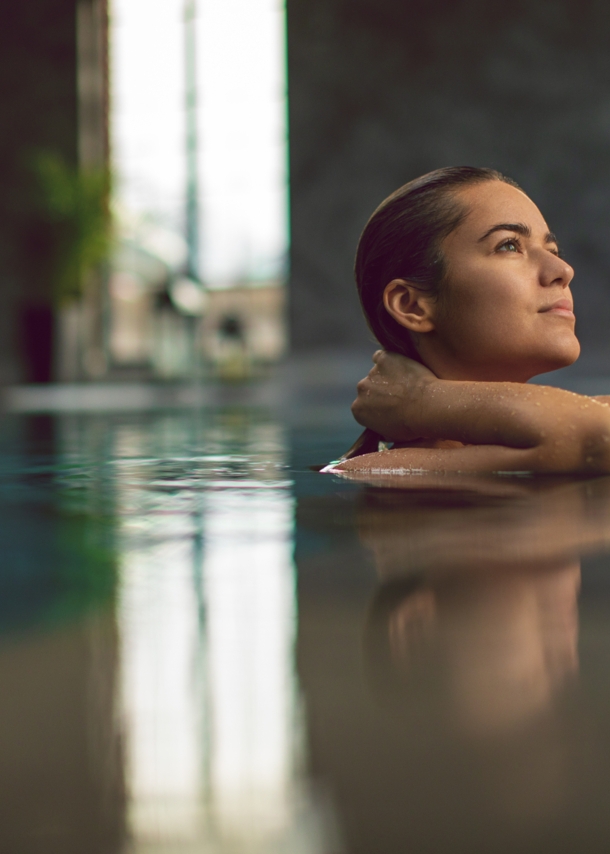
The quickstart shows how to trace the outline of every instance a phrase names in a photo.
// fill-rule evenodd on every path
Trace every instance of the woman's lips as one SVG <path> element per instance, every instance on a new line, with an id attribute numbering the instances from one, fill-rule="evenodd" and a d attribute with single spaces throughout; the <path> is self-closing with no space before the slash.
<path id="1" fill-rule="evenodd" d="M 545 308 L 541 309 L 540 312 L 565 317 L 572 319 L 575 319 L 572 303 L 566 299 L 562 299 Z"/>

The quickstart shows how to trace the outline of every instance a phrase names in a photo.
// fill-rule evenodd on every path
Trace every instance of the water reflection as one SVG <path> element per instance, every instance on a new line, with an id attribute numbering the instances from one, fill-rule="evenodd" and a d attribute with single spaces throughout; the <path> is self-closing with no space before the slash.
<path id="1" fill-rule="evenodd" d="M 470 493 L 435 492 L 417 494 L 368 491 L 364 495 L 357 515 L 361 539 L 373 553 L 381 584 L 371 606 L 368 633 L 371 667 L 378 680 L 382 672 L 407 683 L 418 669 L 430 667 L 443 672 L 445 709 L 450 722 L 477 736 L 525 725 L 550 708 L 554 696 L 578 670 L 578 595 L 581 579 L 581 554 L 608 548 L 610 530 L 610 481 L 602 479 L 578 483 L 526 481 L 499 484 L 506 496 L 499 495 L 497 481 L 474 481 Z"/>
<path id="2" fill-rule="evenodd" d="M 0 755 L 3 759 L 0 850 L 30 852 L 266 852 L 316 854 L 326 850 L 326 830 L 306 785 L 301 705 L 293 661 L 297 615 L 293 555 L 294 496 L 286 467 L 287 447 L 283 427 L 253 412 L 235 410 L 215 413 L 178 413 L 128 417 L 72 416 L 11 424 L 0 459 L 3 477 L 0 484 L 2 564 L 0 568 L 0 677 L 4 688 L 0 702 Z"/>
<path id="3" fill-rule="evenodd" d="M 260 411 L 234 410 L 147 415 L 78 416 L 5 424 L 0 457 L 0 678 L 4 689 L 0 697 L 0 851 L 57 852 L 264 854 L 392 854 L 396 852 L 606 852 L 610 838 L 606 793 L 610 779 L 610 658 L 608 549 L 610 545 L 610 478 L 571 483 L 553 479 L 417 478 L 374 485 L 339 481 L 307 471 L 300 460 L 325 459 L 329 433 L 288 433 Z"/>
<path id="4" fill-rule="evenodd" d="M 301 598 L 300 673 L 310 713 L 309 736 L 315 773 L 330 782 L 348 850 L 459 852 L 604 850 L 610 837 L 606 810 L 596 805 L 596 791 L 610 782 L 605 760 L 594 753 L 610 741 L 599 692 L 610 650 L 598 629 L 592 678 L 590 640 L 588 682 L 578 678 L 578 599 L 581 586 L 581 558 L 607 551 L 610 543 L 610 481 L 606 479 L 576 483 L 521 479 L 424 479 L 366 486 L 353 501 L 353 524 L 371 557 L 377 581 L 365 607 L 362 594 L 345 603 L 333 598 L 332 614 L 326 616 L 314 565 L 329 558 L 302 551 L 298 567 L 305 578 Z M 329 533 L 328 517 L 333 513 L 335 530 L 347 526 L 349 501 L 339 495 L 321 508 L 320 501 L 301 501 L 301 524 L 319 533 Z M 335 561 L 358 565 L 346 539 L 335 538 Z M 330 662 L 320 656 L 332 644 Z"/>
<path id="5" fill-rule="evenodd" d="M 577 593 L 580 581 L 580 564 L 576 562 L 545 570 L 543 574 L 517 573 L 490 584 L 477 580 L 463 583 L 458 591 L 440 587 L 432 593 L 437 606 L 438 630 L 448 673 L 449 691 L 456 722 L 470 731 L 479 734 L 522 725 L 548 708 L 555 694 L 577 668 Z M 408 650 L 408 605 L 403 604 L 390 621 L 390 635 L 397 660 Z"/>
<path id="6" fill-rule="evenodd" d="M 295 756 L 293 737 L 296 696 L 292 670 L 292 653 L 296 615 L 291 547 L 292 503 L 290 496 L 275 488 L 260 494 L 255 503 L 250 495 L 235 495 L 230 491 L 208 497 L 205 532 L 207 546 L 204 567 L 204 604 L 208 616 L 207 653 L 211 752 L 209 766 L 210 810 L 218 833 L 225 838 L 244 841 L 278 835 L 289 825 Z"/>
<path id="7" fill-rule="evenodd" d="M 368 632 L 372 671 L 377 674 L 394 670 L 396 678 L 408 683 L 416 671 L 429 666 L 444 670 L 447 714 L 454 724 L 477 735 L 520 726 L 548 708 L 554 695 L 577 670 L 578 593 L 581 575 L 579 553 L 582 548 L 606 544 L 610 525 L 603 517 L 589 516 L 591 492 L 607 487 L 606 483 L 554 487 L 513 498 L 510 502 L 488 506 L 484 490 L 470 497 L 465 506 L 413 506 L 412 501 L 388 503 L 388 495 L 367 494 L 358 513 L 362 540 L 374 553 L 379 577 L 383 580 L 371 608 Z"/>
<path id="8" fill-rule="evenodd" d="M 116 717 L 118 641 L 114 607 L 118 574 L 113 520 L 103 512 L 95 514 L 84 504 L 74 508 L 56 480 L 53 455 L 57 435 L 49 419 L 36 419 L 11 438 L 11 452 L 0 457 L 0 769 L 0 850 L 78 854 L 83 851 L 122 850 L 126 837 L 122 731 Z"/>
<path id="9" fill-rule="evenodd" d="M 129 826 L 136 850 L 165 851 L 168 844 L 213 851 L 290 851 L 298 844 L 304 852 L 317 850 L 301 827 L 298 694 L 293 671 L 293 651 L 296 617 L 292 552 L 293 498 L 285 470 L 286 444 L 278 424 L 254 423 L 234 412 L 207 426 L 199 438 L 180 436 L 181 449 L 203 440 L 206 454 L 158 458 L 158 445 L 150 457 L 150 428 L 123 427 L 116 432 L 117 466 L 115 482 L 122 535 L 122 563 L 119 619 L 122 650 L 122 694 L 126 732 Z M 177 447 L 166 432 L 161 441 Z"/>

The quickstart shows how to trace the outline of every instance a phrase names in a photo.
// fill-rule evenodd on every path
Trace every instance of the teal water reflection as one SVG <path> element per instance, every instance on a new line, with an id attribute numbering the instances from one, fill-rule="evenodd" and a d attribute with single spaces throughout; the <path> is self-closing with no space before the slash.
<path id="1" fill-rule="evenodd" d="M 0 431 L 0 686 L 0 852 L 229 853 L 302 854 L 424 852 L 605 852 L 610 839 L 606 793 L 610 779 L 610 565 L 610 480 L 570 482 L 521 478 L 418 478 L 380 483 L 352 482 L 314 473 L 308 467 L 336 456 L 353 438 L 351 424 L 296 425 L 253 408 L 237 407 L 205 411 L 6 417 Z"/>

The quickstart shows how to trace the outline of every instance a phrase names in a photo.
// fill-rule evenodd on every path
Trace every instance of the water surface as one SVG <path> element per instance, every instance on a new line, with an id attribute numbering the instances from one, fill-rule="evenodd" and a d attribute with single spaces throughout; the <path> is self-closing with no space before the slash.
<path id="1" fill-rule="evenodd" d="M 353 441 L 356 431 L 349 421 L 282 419 L 259 407 L 232 406 L 156 413 L 6 416 L 1 425 L 0 706 L 0 852 L 155 852 L 292 852 L 299 854 L 426 852 L 607 852 L 610 840 L 607 803 L 610 774 L 610 566 L 610 479 L 575 482 L 521 478 L 425 478 L 369 484 L 316 474 L 308 467 L 334 458 Z"/>

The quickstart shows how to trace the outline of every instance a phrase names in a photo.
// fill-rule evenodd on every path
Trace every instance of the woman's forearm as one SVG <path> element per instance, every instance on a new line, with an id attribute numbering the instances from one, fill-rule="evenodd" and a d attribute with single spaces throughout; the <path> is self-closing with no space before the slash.
<path id="1" fill-rule="evenodd" d="M 521 472 L 574 475 L 610 474 L 610 453 L 596 451 L 594 444 L 573 440 L 565 443 L 544 442 L 531 448 L 517 448 L 487 444 L 483 445 L 471 445 L 453 449 L 400 448 L 364 455 L 347 460 L 329 470 L 354 474 L 357 478 L 361 476 L 388 474 L 420 474 L 426 472 L 471 474 Z"/>
<path id="2" fill-rule="evenodd" d="M 426 381 L 416 393 L 405 397 L 402 402 L 405 422 L 416 435 L 431 439 L 452 439 L 468 444 L 491 444 L 523 449 L 536 447 L 548 439 L 587 434 L 605 429 L 610 423 L 610 413 L 607 407 L 598 401 L 556 388 L 508 383 L 457 382 L 436 380 Z"/>

